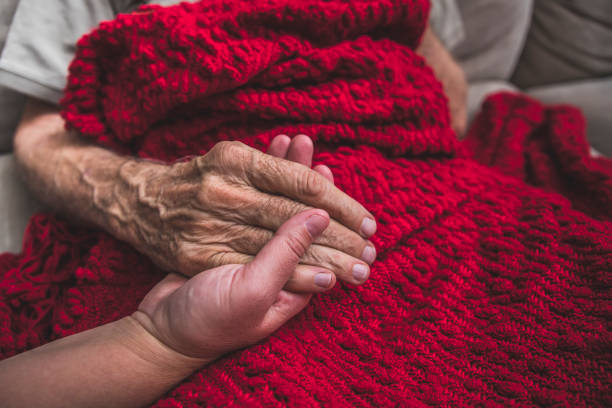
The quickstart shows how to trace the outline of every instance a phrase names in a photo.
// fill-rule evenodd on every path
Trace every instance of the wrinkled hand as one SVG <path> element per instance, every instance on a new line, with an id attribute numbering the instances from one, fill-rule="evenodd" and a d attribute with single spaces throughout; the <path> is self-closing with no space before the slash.
<path id="1" fill-rule="evenodd" d="M 305 307 L 312 295 L 287 292 L 283 289 L 298 263 L 313 241 L 329 226 L 329 217 L 323 210 L 308 210 L 293 217 L 285 223 L 251 262 L 243 265 L 226 265 L 202 272 L 188 280 L 178 274 L 170 274 L 150 291 L 144 299 L 133 317 L 141 323 L 150 334 L 173 350 L 189 357 L 200 359 L 205 364 L 228 352 L 254 343 L 268 336 Z"/>
<path id="2" fill-rule="evenodd" d="M 310 170 L 312 155 L 312 142 L 305 136 L 296 137 L 292 142 L 287 136 L 280 136 L 271 143 L 269 154 L 265 154 L 238 142 L 220 142 L 204 156 L 170 166 L 150 163 L 127 164 L 122 170 L 122 176 L 138 194 L 137 210 L 131 224 L 133 238 L 130 242 L 164 268 L 192 276 L 200 271 L 222 265 L 248 263 L 270 239 L 277 229 L 292 216 L 309 208 L 319 208 L 328 212 L 333 219 L 329 227 L 306 252 L 287 284 L 287 289 L 300 292 L 324 291 L 334 286 L 336 277 L 359 286 L 369 277 L 369 266 L 377 256 L 374 247 L 367 239 L 377 228 L 372 215 L 354 200 L 334 186 L 331 171 L 322 165 Z M 331 272 L 325 277 L 319 275 L 321 266 Z"/>

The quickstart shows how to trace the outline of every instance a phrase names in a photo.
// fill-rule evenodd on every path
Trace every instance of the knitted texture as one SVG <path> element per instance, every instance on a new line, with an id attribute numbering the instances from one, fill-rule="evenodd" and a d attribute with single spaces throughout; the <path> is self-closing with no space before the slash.
<path id="1" fill-rule="evenodd" d="M 227 356 L 197 372 L 158 401 L 155 406 L 462 406 L 612 406 L 612 273 L 612 162 L 589 158 L 580 112 L 568 107 L 547 107 L 519 95 L 501 94 L 489 98 L 464 143 L 459 146 L 450 130 L 446 100 L 432 72 L 413 51 L 423 30 L 429 6 L 426 0 L 378 1 L 212 0 L 168 8 L 148 7 L 106 23 L 80 41 L 63 104 L 67 124 L 82 135 L 115 150 L 168 161 L 206 152 L 218 140 L 231 139 L 264 149 L 274 135 L 306 133 L 315 139 L 315 162 L 330 166 L 337 185 L 373 212 L 380 226 L 373 240 L 379 253 L 368 282 L 359 288 L 340 283 L 328 293 L 315 296 L 308 307 L 268 339 Z M 163 274 L 140 255 L 102 232 L 78 229 L 57 218 L 41 214 L 31 219 L 21 255 L 0 255 L 0 354 L 4 357 L 129 314 Z"/>

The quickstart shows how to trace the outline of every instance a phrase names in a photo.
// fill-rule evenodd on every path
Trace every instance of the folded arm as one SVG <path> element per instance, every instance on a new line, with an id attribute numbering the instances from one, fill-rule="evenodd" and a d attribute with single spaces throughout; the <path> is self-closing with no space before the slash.
<path id="1" fill-rule="evenodd" d="M 451 119 L 451 125 L 458 137 L 462 137 L 465 133 L 467 129 L 467 94 L 468 88 L 465 74 L 463 70 L 444 46 L 437 37 L 429 25 L 428 25 L 423 35 L 421 43 L 416 52 L 424 58 L 442 84 L 445 93 L 449 101 L 449 107 Z"/>

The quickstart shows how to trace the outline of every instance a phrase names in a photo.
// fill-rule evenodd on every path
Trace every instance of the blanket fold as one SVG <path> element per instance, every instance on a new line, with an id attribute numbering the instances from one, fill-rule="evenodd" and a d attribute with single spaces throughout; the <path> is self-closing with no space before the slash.
<path id="1" fill-rule="evenodd" d="M 427 20 L 429 5 L 426 0 L 264 0 L 210 0 L 165 8 L 150 6 L 103 24 L 80 41 L 62 105 L 68 128 L 115 151 L 168 161 L 205 152 L 219 140 L 236 140 L 264 149 L 274 135 L 305 133 L 315 138 L 315 160 L 332 168 L 337 186 L 362 203 L 378 219 L 379 229 L 373 240 L 379 255 L 368 282 L 359 289 L 340 283 L 328 293 L 315 297 L 307 308 L 266 341 L 231 354 L 197 372 L 154 404 L 159 407 L 209 406 L 612 406 L 612 239 L 612 163 L 589 157 L 581 114 L 570 107 L 548 107 L 520 95 L 502 94 L 489 98 L 463 144 L 454 139 L 442 86 L 414 50 Z M 37 215 L 29 225 L 21 254 L 0 254 L 0 356 L 6 357 L 53 340 L 130 314 L 163 273 L 135 251 L 102 232 L 82 229 L 50 215 Z"/>

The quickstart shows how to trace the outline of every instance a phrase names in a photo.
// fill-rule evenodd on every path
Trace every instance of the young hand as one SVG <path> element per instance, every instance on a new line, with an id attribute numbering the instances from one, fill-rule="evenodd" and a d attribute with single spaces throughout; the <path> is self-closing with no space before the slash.
<path id="1" fill-rule="evenodd" d="M 170 274 L 149 292 L 133 316 L 154 337 L 171 349 L 183 355 L 198 359 L 205 364 L 228 352 L 254 343 L 268 336 L 304 308 L 310 300 L 311 294 L 289 292 L 283 289 L 301 259 L 313 242 L 328 227 L 330 220 L 326 211 L 315 209 L 302 212 L 288 219 L 251 262 L 241 265 L 226 265 L 202 272 L 188 280 L 178 274 Z M 319 267 L 319 271 L 326 280 L 329 273 Z"/>

